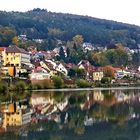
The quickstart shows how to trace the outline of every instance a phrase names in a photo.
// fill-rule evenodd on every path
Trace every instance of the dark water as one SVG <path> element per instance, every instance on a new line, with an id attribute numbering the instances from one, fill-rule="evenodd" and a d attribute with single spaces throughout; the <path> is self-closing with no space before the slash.
<path id="1" fill-rule="evenodd" d="M 100 89 L 90 90 L 92 89 L 84 90 L 73 90 L 37 91 L 33 91 L 30 98 L 28 93 L 28 105 L 34 112 L 32 116 L 33 120 L 37 120 L 25 126 L 22 126 L 18 129 L 16 129 L 11 132 L 1 133 L 0 136 L 0 140 L 140 140 L 140 88 L 132 88 L 124 89 L 121 88 L 117 89 Z M 13 98 L 16 100 L 19 98 Z"/>

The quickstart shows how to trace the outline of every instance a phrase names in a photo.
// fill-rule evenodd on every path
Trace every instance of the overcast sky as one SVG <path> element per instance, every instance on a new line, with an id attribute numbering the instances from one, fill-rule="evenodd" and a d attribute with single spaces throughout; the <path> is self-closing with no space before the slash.
<path id="1" fill-rule="evenodd" d="M 1 0 L 0 5 L 0 10 L 11 11 L 26 11 L 30 10 L 34 8 L 43 8 L 48 10 L 49 11 L 56 12 L 69 13 L 82 15 L 86 15 L 105 19 L 109 19 L 122 22 L 133 24 L 140 25 L 140 0 Z"/>

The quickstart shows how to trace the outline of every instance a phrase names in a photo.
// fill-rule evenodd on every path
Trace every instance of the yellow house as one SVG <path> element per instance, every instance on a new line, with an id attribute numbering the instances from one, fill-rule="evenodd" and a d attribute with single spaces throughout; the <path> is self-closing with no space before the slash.
<path id="1" fill-rule="evenodd" d="M 101 80 L 103 77 L 103 72 L 101 71 L 96 71 L 94 72 L 93 73 L 93 80 L 96 81 L 101 81 Z"/>
<path id="2" fill-rule="evenodd" d="M 30 62 L 30 54 L 23 49 L 16 46 L 12 46 L 8 47 L 1 47 L 0 49 L 1 55 L 2 53 L 3 66 L 12 66 L 21 67 L 22 64 L 29 64 Z"/>
<path id="3" fill-rule="evenodd" d="M 30 54 L 23 49 L 16 46 L 11 46 L 9 47 L 0 47 L 0 53 L 2 57 L 1 59 L 2 63 L 2 64 L 4 67 L 8 67 L 15 66 L 18 73 L 21 69 L 22 67 L 22 66 L 26 65 L 30 65 Z"/>

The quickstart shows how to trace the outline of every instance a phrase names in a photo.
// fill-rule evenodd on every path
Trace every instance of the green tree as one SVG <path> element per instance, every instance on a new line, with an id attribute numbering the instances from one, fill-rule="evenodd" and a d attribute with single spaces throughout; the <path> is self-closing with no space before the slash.
<path id="1" fill-rule="evenodd" d="M 83 79 L 79 79 L 78 81 L 77 79 L 77 86 L 80 88 L 84 88 L 92 86 L 91 85 L 88 81 Z"/>
<path id="2" fill-rule="evenodd" d="M 61 59 L 65 61 L 65 53 L 63 47 L 60 47 L 60 49 L 59 54 Z"/>
<path id="3" fill-rule="evenodd" d="M 68 76 L 73 77 L 77 76 L 76 75 L 76 73 L 75 69 L 69 69 L 68 74 Z"/>
<path id="4" fill-rule="evenodd" d="M 79 69 L 76 69 L 77 78 L 85 78 L 86 72 L 85 74 L 85 69 L 81 68 L 77 68 Z"/>
<path id="5" fill-rule="evenodd" d="M 93 56 L 93 61 L 94 61 L 96 65 L 103 66 L 108 65 L 108 63 L 109 63 L 107 58 L 106 57 L 104 52 L 96 52 L 98 53 L 94 53 Z"/>
<path id="6" fill-rule="evenodd" d="M 61 77 L 57 76 L 53 76 L 52 78 L 53 82 L 55 88 L 62 88 L 64 86 L 64 82 Z"/>

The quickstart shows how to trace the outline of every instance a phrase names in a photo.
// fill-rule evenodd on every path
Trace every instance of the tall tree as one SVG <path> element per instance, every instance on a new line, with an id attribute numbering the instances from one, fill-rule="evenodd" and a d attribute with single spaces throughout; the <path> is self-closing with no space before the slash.
<path id="1" fill-rule="evenodd" d="M 61 59 L 65 61 L 65 53 L 63 47 L 61 45 L 59 53 Z"/>
<path id="2" fill-rule="evenodd" d="M 77 46 L 81 46 L 84 40 L 83 36 L 81 35 L 77 35 L 73 37 L 73 40 L 76 45 Z"/>

